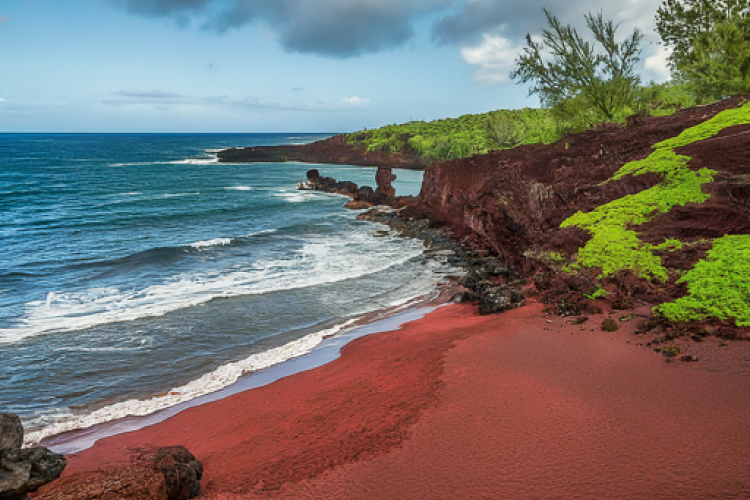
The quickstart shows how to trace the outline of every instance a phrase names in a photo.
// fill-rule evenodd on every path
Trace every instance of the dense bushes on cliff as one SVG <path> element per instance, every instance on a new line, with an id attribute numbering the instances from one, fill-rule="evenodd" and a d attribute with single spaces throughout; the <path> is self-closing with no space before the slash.
<path id="1" fill-rule="evenodd" d="M 394 153 L 403 150 L 431 161 L 456 159 L 486 153 L 491 150 L 510 148 L 523 144 L 554 142 L 559 136 L 559 125 L 548 110 L 527 108 L 519 110 L 501 110 L 485 113 L 431 121 L 414 121 L 399 125 L 390 125 L 373 130 L 364 130 L 350 134 L 346 137 L 350 144 L 366 146 L 368 151 L 383 151 Z"/>

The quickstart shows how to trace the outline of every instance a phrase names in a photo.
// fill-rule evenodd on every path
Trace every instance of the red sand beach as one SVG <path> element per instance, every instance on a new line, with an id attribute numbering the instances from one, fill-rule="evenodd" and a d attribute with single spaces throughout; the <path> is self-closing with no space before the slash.
<path id="1" fill-rule="evenodd" d="M 270 498 L 331 499 L 717 499 L 750 498 L 750 384 L 743 356 L 732 369 L 710 371 L 710 359 L 694 363 L 669 362 L 646 347 L 635 346 L 640 338 L 632 335 L 635 322 L 624 323 L 616 334 L 600 332 L 601 316 L 590 318 L 584 331 L 562 318 L 542 318 L 542 305 L 534 303 L 502 315 L 478 316 L 471 305 L 449 305 L 399 329 L 358 339 L 345 347 L 340 358 L 328 364 L 225 399 L 185 411 L 155 426 L 102 440 L 92 448 L 71 457 L 63 478 L 121 463 L 138 447 L 183 444 L 205 464 L 202 499 Z M 747 353 L 744 342 L 728 348 Z"/>

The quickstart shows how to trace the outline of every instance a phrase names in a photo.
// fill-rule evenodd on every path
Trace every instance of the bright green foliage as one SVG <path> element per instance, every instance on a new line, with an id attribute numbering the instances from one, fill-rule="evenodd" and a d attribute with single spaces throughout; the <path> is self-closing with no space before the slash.
<path id="1" fill-rule="evenodd" d="M 611 179 L 616 180 L 628 175 L 636 176 L 647 173 L 661 173 L 662 181 L 655 186 L 636 194 L 624 197 L 602 206 L 589 213 L 579 212 L 564 221 L 561 227 L 578 226 L 590 233 L 593 237 L 579 252 L 579 264 L 588 267 L 601 267 L 603 276 L 612 276 L 621 270 L 628 269 L 638 276 L 666 280 L 669 275 L 654 251 L 674 248 L 679 242 L 670 239 L 658 247 L 642 243 L 632 228 L 646 222 L 658 214 L 668 212 L 673 206 L 683 206 L 688 203 L 703 203 L 710 197 L 701 190 L 703 185 L 713 180 L 714 171 L 704 168 L 696 172 L 688 167 L 689 157 L 678 155 L 672 149 L 714 136 L 727 127 L 750 123 L 750 102 L 739 108 L 724 111 L 706 122 L 686 130 L 677 137 L 660 142 L 654 146 L 655 150 L 647 159 L 627 163 Z"/>
<path id="2" fill-rule="evenodd" d="M 585 19 L 595 43 L 587 41 L 570 25 L 562 25 L 558 19 L 544 8 L 549 28 L 542 30 L 542 42 L 537 42 L 527 33 L 527 46 L 516 61 L 516 66 L 510 77 L 519 84 L 531 83 L 530 94 L 538 94 L 546 106 L 556 107 L 572 100 L 585 101 L 587 108 L 601 116 L 594 123 L 604 120 L 614 120 L 619 112 L 633 101 L 640 79 L 635 70 L 641 50 L 640 45 L 643 35 L 637 28 L 624 40 L 618 43 L 615 39 L 618 26 L 611 21 L 605 21 L 601 13 L 596 15 L 586 14 Z"/>
<path id="3" fill-rule="evenodd" d="M 700 320 L 711 317 L 721 319 L 734 318 L 738 326 L 750 326 L 750 235 L 727 235 L 715 241 L 705 260 L 698 262 L 695 267 L 677 281 L 686 283 L 690 294 L 671 303 L 662 304 L 654 310 L 672 321 L 683 321 Z"/>
<path id="4" fill-rule="evenodd" d="M 657 148 L 675 148 L 687 145 L 698 141 L 707 139 L 716 135 L 724 129 L 733 126 L 750 123 L 750 103 L 747 103 L 742 106 L 737 108 L 724 111 L 718 114 L 709 120 L 699 125 L 685 130 L 677 137 L 660 142 L 653 147 Z"/>
<path id="5" fill-rule="evenodd" d="M 561 227 L 578 226 L 589 232 L 593 237 L 579 252 L 579 262 L 586 267 L 601 267 L 603 276 L 611 276 L 624 269 L 630 269 L 637 276 L 648 278 L 652 277 L 664 281 L 669 277 L 658 256 L 654 255 L 653 250 L 676 245 L 671 241 L 657 247 L 641 243 L 636 232 L 628 228 L 645 223 L 659 213 L 666 213 L 673 207 L 693 203 L 702 203 L 709 197 L 701 191 L 703 184 L 711 182 L 715 172 L 705 168 L 695 173 L 686 166 L 690 158 L 675 154 L 671 149 L 658 149 L 647 158 L 624 165 L 611 179 L 615 180 L 627 175 L 640 175 L 646 173 L 660 173 L 663 177 L 662 183 L 636 194 L 621 198 L 587 213 L 579 212 L 562 223 Z"/>
<path id="6" fill-rule="evenodd" d="M 482 114 L 466 115 L 453 119 L 445 119 L 428 122 L 414 121 L 400 125 L 389 125 L 378 129 L 361 131 L 349 134 L 347 138 L 349 143 L 367 146 L 367 151 L 386 151 L 395 153 L 403 149 L 423 158 L 427 161 L 462 158 L 494 150 L 514 147 L 521 144 L 542 143 L 551 143 L 559 138 L 559 126 L 548 110 L 527 108 L 519 110 L 500 110 Z"/>
<path id="7" fill-rule="evenodd" d="M 584 294 L 583 296 L 591 300 L 596 300 L 596 299 L 608 296 L 611 293 L 607 292 L 604 288 L 598 287 L 596 291 L 595 291 L 591 294 Z"/>

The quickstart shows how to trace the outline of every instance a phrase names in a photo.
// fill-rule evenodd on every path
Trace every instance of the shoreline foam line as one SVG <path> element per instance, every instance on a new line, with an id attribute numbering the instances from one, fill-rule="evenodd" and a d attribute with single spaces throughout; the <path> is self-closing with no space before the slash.
<path id="1" fill-rule="evenodd" d="M 353 340 L 375 333 L 396 330 L 406 323 L 419 319 L 441 306 L 419 306 L 397 312 L 385 318 L 347 330 L 347 326 L 363 318 L 352 319 L 335 327 L 319 331 L 274 349 L 251 356 L 246 360 L 225 365 L 193 382 L 167 392 L 162 398 L 181 397 L 183 393 L 172 395 L 228 367 L 235 368 L 251 359 L 302 341 L 309 342 L 317 337 L 321 340 L 307 350 L 279 362 L 259 368 L 255 371 L 240 373 L 235 380 L 211 392 L 195 395 L 167 406 L 158 407 L 157 398 L 142 400 L 133 400 L 108 406 L 86 415 L 61 424 L 30 433 L 25 438 L 25 446 L 39 445 L 48 447 L 57 453 L 68 454 L 76 453 L 92 446 L 100 439 L 141 429 L 161 422 L 187 409 L 225 398 L 235 394 L 266 385 L 290 375 L 322 366 L 338 358 L 343 347 Z M 118 416 L 97 422 L 97 418 L 112 416 L 113 412 L 125 410 L 128 403 L 144 403 L 148 412 L 141 413 L 125 412 Z"/>

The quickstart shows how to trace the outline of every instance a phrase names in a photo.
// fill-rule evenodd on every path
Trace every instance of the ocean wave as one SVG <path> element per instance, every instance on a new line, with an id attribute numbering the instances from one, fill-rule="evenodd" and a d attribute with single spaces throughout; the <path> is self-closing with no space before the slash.
<path id="1" fill-rule="evenodd" d="M 223 189 L 228 190 L 247 191 L 254 189 L 252 188 L 254 187 L 246 186 L 233 186 L 231 187 L 226 187 Z"/>
<path id="2" fill-rule="evenodd" d="M 166 162 L 167 164 L 178 165 L 207 165 L 217 163 L 219 161 L 218 157 L 214 157 L 210 158 L 189 158 L 181 160 Z"/>
<path id="3" fill-rule="evenodd" d="M 140 288 L 123 288 L 111 287 L 93 288 L 80 292 L 49 292 L 45 299 L 28 302 L 24 307 L 24 314 L 14 328 L 0 329 L 0 344 L 18 342 L 27 338 L 43 334 L 75 331 L 111 323 L 130 321 L 148 317 L 154 317 L 206 303 L 214 299 L 248 295 L 257 295 L 279 291 L 303 288 L 352 279 L 379 272 L 402 263 L 421 254 L 423 247 L 409 240 L 393 241 L 391 245 L 373 244 L 374 235 L 365 230 L 335 237 L 310 237 L 299 249 L 280 259 L 256 261 L 243 270 L 227 272 L 220 270 L 210 273 L 177 275 L 164 282 Z M 176 252 L 202 251 L 192 246 L 151 250 L 120 260 L 128 265 L 136 265 L 153 258 L 166 259 L 175 258 Z"/>
<path id="4" fill-rule="evenodd" d="M 321 197 L 321 193 L 309 191 L 294 191 L 290 192 L 282 191 L 272 195 L 275 197 L 282 198 L 289 202 L 295 203 L 313 201 Z"/>
<path id="5" fill-rule="evenodd" d="M 242 360 L 224 365 L 194 381 L 172 389 L 161 395 L 141 400 L 135 399 L 113 404 L 83 415 L 75 415 L 65 409 L 58 415 L 51 415 L 47 412 L 40 420 L 51 422 L 40 430 L 26 433 L 24 441 L 25 446 L 33 446 L 44 438 L 65 432 L 87 428 L 105 422 L 130 416 L 144 416 L 217 391 L 234 383 L 243 375 L 270 367 L 287 360 L 307 354 L 327 337 L 341 333 L 354 323 L 357 319 L 351 319 L 331 328 L 318 331 L 278 347 L 254 354 Z"/>
<path id="6" fill-rule="evenodd" d="M 190 193 L 167 193 L 162 196 L 166 198 L 176 197 L 197 196 L 198 196 L 202 193 L 197 192 L 194 192 Z"/>
<path id="7" fill-rule="evenodd" d="M 203 249 L 218 246 L 226 246 L 232 243 L 232 238 L 216 238 L 214 239 L 208 240 L 191 243 L 188 246 L 198 249 Z"/>

